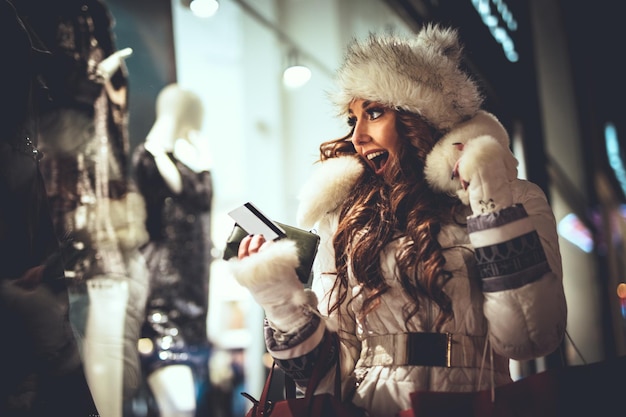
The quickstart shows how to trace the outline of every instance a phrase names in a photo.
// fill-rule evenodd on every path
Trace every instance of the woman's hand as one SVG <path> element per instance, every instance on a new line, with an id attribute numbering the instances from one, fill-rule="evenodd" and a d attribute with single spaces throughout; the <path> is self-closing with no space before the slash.
<path id="1" fill-rule="evenodd" d="M 491 137 L 483 136 L 467 142 L 462 148 L 462 155 L 455 165 L 452 176 L 460 181 L 462 189 L 468 193 L 469 203 L 475 215 L 496 211 L 514 204 L 510 184 L 515 178 L 516 171 L 508 168 L 515 165 L 515 160 L 511 152 Z"/>
<path id="2" fill-rule="evenodd" d="M 518 162 L 510 150 L 508 133 L 495 116 L 480 110 L 474 118 L 458 125 L 438 141 L 426 158 L 424 173 L 429 186 L 436 191 L 457 196 L 463 204 L 470 205 L 475 215 L 494 211 L 513 204 L 510 188 L 510 183 L 516 179 Z"/>
<path id="3" fill-rule="evenodd" d="M 276 241 L 266 240 L 262 234 L 245 236 L 241 241 L 238 252 L 238 259 L 229 261 L 231 271 L 239 284 L 248 289 L 256 302 L 263 308 L 272 327 L 285 332 L 298 328 L 309 320 L 309 316 L 303 313 L 303 309 L 309 310 L 310 302 L 304 290 L 304 285 L 300 282 L 296 273 L 296 269 L 299 264 L 298 251 L 295 242 L 288 239 L 281 239 Z"/>
<path id="4" fill-rule="evenodd" d="M 267 241 L 261 233 L 256 235 L 249 235 L 245 237 L 241 240 L 238 252 L 238 259 L 242 259 L 250 255 L 257 253 L 261 250 L 267 245 L 271 244 L 271 241 Z"/>

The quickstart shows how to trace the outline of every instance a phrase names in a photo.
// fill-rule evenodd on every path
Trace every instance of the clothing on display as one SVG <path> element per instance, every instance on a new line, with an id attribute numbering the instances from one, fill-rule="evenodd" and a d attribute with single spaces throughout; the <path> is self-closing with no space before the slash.
<path id="1" fill-rule="evenodd" d="M 175 158 L 173 154 L 168 155 L 179 171 L 183 185 L 181 195 L 174 195 L 165 184 L 150 153 L 146 152 L 143 145 L 139 145 L 134 153 L 133 163 L 138 187 L 145 199 L 147 213 L 146 226 L 151 240 L 140 249 L 147 263 L 150 276 L 150 290 L 146 310 L 146 321 L 142 335 L 153 339 L 158 350 L 154 354 L 157 360 L 151 365 L 156 368 L 170 362 L 188 362 L 188 349 L 206 349 L 208 344 L 206 325 L 206 317 L 208 309 L 208 282 L 211 244 L 208 238 L 212 192 L 211 173 L 207 171 L 196 173 Z M 166 342 L 172 334 L 173 343 Z"/>
<path id="2" fill-rule="evenodd" d="M 108 417 L 121 417 L 125 406 L 141 384 L 141 372 L 137 346 L 147 290 L 146 269 L 137 247 L 147 240 L 143 199 L 135 192 L 129 178 L 128 99 L 127 71 L 122 58 L 129 56 L 129 50 L 117 51 L 112 30 L 114 21 L 105 2 L 97 0 L 18 0 L 26 19 L 52 54 L 42 74 L 47 86 L 48 97 L 39 101 L 41 116 L 38 143 L 46 157 L 40 161 L 57 235 L 70 234 L 75 243 L 84 247 L 83 255 L 65 272 L 70 282 L 70 318 L 80 342 L 81 352 L 88 381 L 100 412 Z"/>
<path id="3" fill-rule="evenodd" d="M 3 323 L 3 341 L 0 345 L 0 415 L 4 417 L 41 417 L 53 415 L 80 417 L 99 414 L 87 383 L 77 344 L 68 317 L 69 301 L 64 266 L 77 254 L 70 242 L 64 241 L 60 243 L 53 226 L 43 178 L 39 166 L 43 153 L 37 148 L 38 100 L 45 95 L 45 85 L 41 81 L 40 74 L 50 54 L 27 22 L 23 20 L 11 2 L 2 0 L 0 4 L 0 51 L 7 59 L 3 66 L 3 75 L 0 81 L 3 116 L 0 120 L 0 265 L 0 317 Z"/>

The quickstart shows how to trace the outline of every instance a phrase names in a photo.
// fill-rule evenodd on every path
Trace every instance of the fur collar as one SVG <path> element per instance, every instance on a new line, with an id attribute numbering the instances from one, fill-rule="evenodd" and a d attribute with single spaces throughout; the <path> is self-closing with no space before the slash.
<path id="1" fill-rule="evenodd" d="M 509 148 L 510 143 L 508 133 L 496 117 L 488 112 L 481 110 L 471 119 L 456 126 L 447 134 L 438 141 L 427 157 L 425 167 L 425 177 L 431 188 L 436 191 L 459 197 L 463 203 L 468 204 L 469 200 L 466 190 L 462 189 L 460 182 L 457 178 L 452 179 L 451 174 L 456 163 L 464 152 L 456 144 L 462 144 L 464 148 L 468 149 L 471 142 L 475 142 L 480 147 L 478 153 L 473 155 L 488 159 L 491 155 L 480 155 L 490 153 L 493 148 L 483 145 L 486 139 L 493 139 L 505 149 L 505 154 L 497 152 L 497 157 L 504 157 L 508 179 L 517 178 L 517 167 L 518 163 Z"/>
<path id="2" fill-rule="evenodd" d="M 355 156 L 343 156 L 345 157 L 332 158 L 318 163 L 310 177 L 302 188 L 298 197 L 300 201 L 297 216 L 297 222 L 300 227 L 310 229 L 326 214 L 335 210 L 346 197 L 364 170 L 363 166 Z"/>
<path id="3" fill-rule="evenodd" d="M 458 196 L 464 203 L 468 204 L 467 191 L 463 190 L 458 179 L 451 179 L 451 174 L 457 161 L 461 157 L 462 153 L 455 144 L 460 143 L 466 145 L 471 141 L 481 138 L 494 138 L 504 149 L 509 149 L 509 137 L 506 131 L 496 117 L 489 113 L 481 110 L 471 119 L 456 126 L 447 134 L 439 140 L 427 157 L 425 168 L 425 176 L 430 187 L 435 191 Z M 332 158 L 318 163 L 312 175 L 304 185 L 299 195 L 300 204 L 297 215 L 297 221 L 300 227 L 310 229 L 326 214 L 335 210 L 351 191 L 355 183 L 364 170 L 363 165 L 359 162 L 358 157 L 350 156 Z M 517 160 L 509 150 L 506 155 L 505 161 L 509 178 L 517 177 Z"/>

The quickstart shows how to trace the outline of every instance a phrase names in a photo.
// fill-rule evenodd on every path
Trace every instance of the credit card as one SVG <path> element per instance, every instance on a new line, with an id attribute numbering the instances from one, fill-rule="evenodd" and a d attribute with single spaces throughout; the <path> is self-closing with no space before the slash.
<path id="1" fill-rule="evenodd" d="M 262 234 L 266 240 L 275 240 L 286 236 L 286 231 L 269 218 L 250 202 L 248 202 L 243 205 L 229 212 L 229 216 L 242 228 L 249 234 Z"/>

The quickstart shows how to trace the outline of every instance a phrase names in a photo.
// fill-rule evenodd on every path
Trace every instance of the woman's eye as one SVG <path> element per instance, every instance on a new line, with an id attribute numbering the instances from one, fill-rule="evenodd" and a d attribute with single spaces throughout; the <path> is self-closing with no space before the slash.
<path id="1" fill-rule="evenodd" d="M 357 121 L 356 117 L 349 117 L 347 120 L 347 122 L 348 126 L 353 127 L 356 125 L 356 121 Z"/>
<path id="2" fill-rule="evenodd" d="M 372 108 L 367 110 L 367 114 L 369 115 L 369 119 L 372 120 L 378 119 L 378 118 L 382 116 L 384 112 L 383 109 L 377 108 Z"/>

